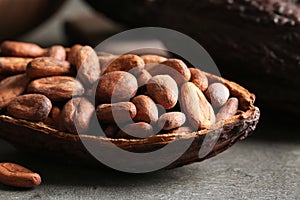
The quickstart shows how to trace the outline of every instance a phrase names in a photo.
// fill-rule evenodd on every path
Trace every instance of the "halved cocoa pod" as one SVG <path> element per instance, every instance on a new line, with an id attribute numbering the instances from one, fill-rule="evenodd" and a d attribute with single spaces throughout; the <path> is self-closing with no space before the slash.
<path id="1" fill-rule="evenodd" d="M 195 162 L 198 162 L 216 155 L 222 152 L 234 144 L 234 143 L 247 137 L 253 132 L 258 122 L 260 114 L 259 109 L 254 106 L 255 96 L 239 85 L 235 83 L 207 73 L 205 73 L 210 82 L 222 82 L 230 91 L 232 96 L 238 98 L 239 102 L 239 111 L 233 117 L 215 124 L 208 129 L 204 129 L 200 131 L 192 131 L 187 134 L 186 130 L 181 132 L 173 131 L 169 133 L 154 135 L 148 138 L 142 139 L 114 139 L 98 136 L 94 136 L 82 134 L 80 137 L 69 132 L 61 132 L 42 123 L 35 123 L 24 120 L 18 119 L 5 115 L 0 115 L 0 137 L 16 146 L 24 151 L 40 152 L 44 157 L 48 154 L 53 154 L 59 156 L 64 156 L 64 158 L 74 159 L 74 162 L 82 161 L 88 163 L 95 163 L 95 159 L 86 149 L 81 140 L 87 142 L 95 147 L 99 146 L 104 147 L 105 151 L 109 152 L 113 146 L 117 146 L 127 151 L 142 152 L 148 152 L 155 151 L 169 144 L 180 144 L 187 140 L 192 140 L 191 144 L 181 157 L 166 167 L 167 169 L 178 167 Z M 212 150 L 203 155 L 199 156 L 199 152 L 202 147 L 205 148 L 210 145 Z M 118 163 L 123 164 L 128 163 L 128 159 L 122 157 L 118 157 Z M 150 164 L 154 161 L 150 159 L 142 165 Z M 167 158 L 171 155 L 162 155 L 161 159 Z M 216 140 L 212 139 L 214 135 L 219 135 Z M 109 145 L 112 141 L 113 145 Z"/>

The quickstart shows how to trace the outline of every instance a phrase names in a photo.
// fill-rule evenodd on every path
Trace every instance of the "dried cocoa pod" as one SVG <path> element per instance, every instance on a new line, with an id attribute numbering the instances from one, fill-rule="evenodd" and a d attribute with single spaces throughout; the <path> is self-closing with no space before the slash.
<path id="1" fill-rule="evenodd" d="M 174 107 L 176 105 L 178 98 L 178 88 L 176 83 L 174 79 L 173 79 L 168 75 L 159 75 L 152 77 L 148 82 L 146 88 L 147 88 L 147 92 L 152 99 L 157 103 L 161 105 L 166 109 L 170 109 Z"/>
<path id="2" fill-rule="evenodd" d="M 147 138 L 153 135 L 154 133 L 153 129 L 151 125 L 145 122 L 139 122 L 135 123 L 126 125 L 123 129 L 119 131 L 116 137 L 117 138 Z"/>
<path id="3" fill-rule="evenodd" d="M 78 134 L 77 133 L 81 134 L 85 133 L 88 129 L 90 124 L 92 115 L 94 112 L 94 106 L 85 98 L 81 97 L 77 97 L 70 100 L 66 103 L 61 113 L 62 119 L 64 124 L 68 131 L 69 131 L 74 134 Z"/>
<path id="4" fill-rule="evenodd" d="M 138 67 L 142 69 L 143 69 L 145 64 L 144 63 L 143 59 L 136 55 L 130 54 L 125 54 L 127 55 L 122 55 L 117 58 L 111 63 L 108 65 L 103 73 L 104 74 L 115 71 L 126 71 L 126 72 L 132 69 L 133 68 Z"/>
<path id="5" fill-rule="evenodd" d="M 181 103 L 185 114 L 189 122 L 195 130 L 201 129 L 208 128 L 213 124 L 215 123 L 215 116 L 214 111 L 212 107 L 200 89 L 194 84 L 190 82 L 186 82 L 188 83 L 183 84 L 181 88 Z"/>
<path id="6" fill-rule="evenodd" d="M 194 83 L 202 92 L 205 92 L 207 90 L 208 86 L 208 80 L 207 78 L 200 69 L 194 68 L 189 68 L 189 69 L 191 73 L 191 77 L 190 81 Z"/>
<path id="7" fill-rule="evenodd" d="M 236 114 L 238 109 L 238 99 L 234 97 L 230 98 L 229 98 L 225 104 L 223 106 L 218 112 L 216 115 L 216 122 L 217 122 L 228 119 Z"/>
<path id="8" fill-rule="evenodd" d="M 13 99 L 7 106 L 7 113 L 12 116 L 19 119 L 23 119 L 36 122 L 42 121 L 46 119 L 51 111 L 52 105 L 51 101 L 45 96 L 40 94 L 28 94 L 20 96 L 19 96 Z"/>
<path id="9" fill-rule="evenodd" d="M 66 60 L 66 51 L 64 47 L 60 45 L 53 45 L 55 46 L 51 46 L 48 50 L 47 56 L 50 57 L 54 58 L 58 60 L 62 60 L 62 61 Z"/>
<path id="10" fill-rule="evenodd" d="M 75 65 L 76 61 L 76 56 L 79 49 L 82 48 L 82 45 L 76 44 L 74 45 L 73 45 L 68 53 L 67 60 L 73 65 Z"/>
<path id="11" fill-rule="evenodd" d="M 90 85 L 97 81 L 100 77 L 100 75 L 101 71 L 98 57 L 95 51 L 89 46 L 85 46 L 80 48 L 77 52 L 75 60 L 76 70 L 77 68 L 78 73 L 77 75 L 84 84 L 89 85 Z"/>
<path id="12" fill-rule="evenodd" d="M 147 70 L 152 76 L 161 75 L 163 74 L 171 76 L 176 82 L 179 85 L 181 85 L 186 82 L 190 80 L 191 75 L 190 71 L 184 62 L 178 59 L 168 59 L 168 60 L 149 68 L 147 68 Z"/>
<path id="13" fill-rule="evenodd" d="M 2 162 L 4 163 L 0 163 L 0 182 L 6 185 L 15 187 L 26 188 L 31 188 L 40 185 L 41 181 L 41 178 L 39 174 L 33 172 L 26 168 L 16 164 L 12 163 Z"/>
<path id="14" fill-rule="evenodd" d="M 7 75 L 24 73 L 26 70 L 27 64 L 33 59 L 29 58 L 11 57 L 0 57 L 0 74 L 2 74 Z"/>
<path id="15" fill-rule="evenodd" d="M 155 123 L 158 119 L 158 110 L 156 105 L 154 101 L 149 97 L 145 95 L 140 95 L 133 98 L 132 101 L 134 104 L 136 108 L 137 112 L 136 116 L 134 117 L 134 121 L 137 122 L 141 121 L 149 123 Z"/>
<path id="16" fill-rule="evenodd" d="M 73 72 L 70 63 L 66 61 L 64 61 L 49 57 L 39 57 L 34 59 L 28 64 L 27 69 L 27 76 L 31 78 L 37 78 L 53 76 L 66 75 L 71 75 Z"/>
<path id="17" fill-rule="evenodd" d="M 158 64 L 167 60 L 167 58 L 160 56 L 156 55 L 152 55 L 150 54 L 148 55 L 142 55 L 141 57 L 143 60 L 145 64 L 145 65 L 150 64 Z"/>
<path id="18" fill-rule="evenodd" d="M 8 103 L 15 98 L 23 93 L 26 89 L 28 84 L 29 84 L 30 80 L 26 75 L 27 74 L 19 74 L 21 75 L 17 75 L 11 76 L 6 78 L 0 82 L 0 111 L 7 106 Z"/>
<path id="19" fill-rule="evenodd" d="M 27 91 L 30 93 L 36 93 L 43 94 L 53 101 L 61 101 L 66 100 L 72 98 L 72 96 L 79 96 L 84 94 L 84 89 L 80 82 L 75 79 L 76 78 L 65 76 L 52 76 L 54 77 L 49 77 L 37 79 L 31 82 L 28 86 Z"/>
<path id="20" fill-rule="evenodd" d="M 98 106 L 97 105 L 96 112 L 99 122 L 109 123 L 113 123 L 115 122 L 122 123 L 131 121 L 136 115 L 137 113 L 136 107 L 133 103 L 129 102 L 118 102 L 120 103 L 108 104 L 102 104 Z"/>
<path id="21" fill-rule="evenodd" d="M 108 125 L 104 131 L 105 135 L 109 138 L 115 138 L 115 137 L 117 134 L 119 130 L 119 127 L 115 124 L 110 124 L 112 125 Z"/>
<path id="22" fill-rule="evenodd" d="M 96 96 L 97 100 L 104 103 L 126 101 L 135 96 L 138 86 L 136 78 L 131 74 L 127 72 L 119 71 L 115 71 L 103 75 L 100 79 L 96 90 Z"/>
<path id="23" fill-rule="evenodd" d="M 159 127 L 160 128 L 164 130 L 169 130 L 177 128 L 181 126 L 185 123 L 186 119 L 184 113 L 180 112 L 169 112 L 160 116 L 157 122 L 157 123 Z"/>
<path id="24" fill-rule="evenodd" d="M 1 55 L 7 56 L 18 57 L 37 57 L 44 56 L 46 51 L 39 46 L 35 44 L 31 43 L 20 42 L 12 41 L 5 41 L 1 44 L 0 49 Z"/>
<path id="25" fill-rule="evenodd" d="M 218 108 L 224 105 L 228 99 L 230 95 L 229 89 L 223 84 L 221 83 L 213 83 L 211 84 L 210 84 L 206 92 L 205 93 L 206 97 L 210 100 L 212 105 L 214 108 Z"/>

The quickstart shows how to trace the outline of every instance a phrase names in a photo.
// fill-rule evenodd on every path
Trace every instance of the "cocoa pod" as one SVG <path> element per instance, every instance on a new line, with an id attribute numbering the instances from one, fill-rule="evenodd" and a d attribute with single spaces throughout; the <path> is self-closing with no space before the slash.
<path id="1" fill-rule="evenodd" d="M 69 100 L 65 105 L 61 113 L 62 119 L 64 124 L 68 131 L 69 131 L 74 134 L 85 134 L 85 133 L 88 129 L 90 124 L 92 115 L 94 112 L 94 106 L 85 98 L 79 97 Z"/>
<path id="2" fill-rule="evenodd" d="M 126 72 L 132 69 L 133 68 L 138 67 L 142 69 L 144 68 L 144 63 L 143 59 L 136 55 L 130 54 L 125 54 L 127 55 L 122 55 L 116 58 L 113 62 L 108 65 L 103 73 L 104 74 L 115 71 L 126 71 Z"/>
<path id="3" fill-rule="evenodd" d="M 221 83 L 213 83 L 211 84 L 210 84 L 206 92 L 205 93 L 206 97 L 210 100 L 212 105 L 214 108 L 218 108 L 224 105 L 228 99 L 230 95 L 229 89 L 223 84 Z"/>
<path id="4" fill-rule="evenodd" d="M 37 79 L 31 82 L 28 86 L 27 91 L 30 93 L 36 93 L 43 94 L 53 101 L 61 101 L 66 100 L 72 98 L 72 96 L 79 96 L 84 94 L 84 89 L 80 82 L 78 82 L 75 78 L 66 76 L 52 76 L 54 77 L 49 77 Z"/>
<path id="5" fill-rule="evenodd" d="M 37 57 L 44 56 L 46 51 L 39 46 L 35 44 L 31 43 L 20 42 L 12 41 L 4 41 L 0 46 L 0 50 L 1 54 L 5 56 L 20 57 Z"/>
<path id="6" fill-rule="evenodd" d="M 167 60 L 167 58 L 161 56 L 155 55 L 151 55 L 151 54 L 149 55 L 142 55 L 141 57 L 143 60 L 144 61 L 145 65 L 150 64 L 158 64 Z"/>
<path id="7" fill-rule="evenodd" d="M 135 77 L 129 73 L 127 72 L 119 71 L 115 71 L 103 75 L 100 79 L 96 90 L 96 96 L 97 100 L 104 103 L 115 102 L 127 101 L 135 95 L 138 88 L 137 81 Z"/>
<path id="8" fill-rule="evenodd" d="M 191 73 L 191 77 L 190 81 L 194 83 L 202 92 L 205 92 L 207 90 L 208 86 L 208 80 L 204 73 L 202 71 L 196 68 L 189 68 L 189 69 Z"/>
<path id="9" fill-rule="evenodd" d="M 28 84 L 29 84 L 30 80 L 26 75 L 27 74 L 19 74 L 21 75 L 16 75 L 8 77 L 4 79 L 0 82 L 0 111 L 7 106 L 8 103 L 15 98 L 23 93 L 26 89 Z"/>
<path id="10" fill-rule="evenodd" d="M 136 116 L 137 112 L 136 108 L 134 104 L 130 102 L 118 102 L 120 103 L 108 104 L 102 104 L 98 106 L 97 105 L 96 112 L 99 122 L 111 123 L 115 122 L 122 123 L 131 121 L 135 116 Z"/>
<path id="11" fill-rule="evenodd" d="M 213 124 L 215 123 L 215 116 L 214 111 L 212 107 L 200 89 L 194 84 L 190 82 L 186 82 L 188 83 L 183 84 L 181 88 L 181 103 L 185 114 L 189 122 L 195 130 L 201 129 L 208 128 Z"/>
<path id="12" fill-rule="evenodd" d="M 225 104 L 223 106 L 218 112 L 216 115 L 216 122 L 217 122 L 228 119 L 236 114 L 238 109 L 238 99 L 234 97 L 230 98 L 229 98 Z"/>
<path id="13" fill-rule="evenodd" d="M 154 133 L 153 129 L 151 125 L 145 122 L 139 122 L 135 123 L 126 125 L 123 129 L 118 132 L 117 137 L 118 138 L 129 138 L 127 139 L 134 138 L 147 138 L 153 135 Z"/>
<path id="14" fill-rule="evenodd" d="M 37 186 L 41 184 L 41 178 L 39 174 L 33 172 L 28 169 L 16 164 L 12 163 L 0 163 L 0 182 L 8 186 L 18 187 L 23 188 L 31 188 Z"/>
<path id="15" fill-rule="evenodd" d="M 159 75 L 152 77 L 148 82 L 146 88 L 147 88 L 147 92 L 152 99 L 157 103 L 161 105 L 166 109 L 170 109 L 174 107 L 176 105 L 178 98 L 178 88 L 176 83 L 174 79 L 173 79 L 168 75 Z"/>
<path id="16" fill-rule="evenodd" d="M 38 78 L 51 76 L 68 75 L 73 74 L 72 69 L 70 63 L 66 61 L 64 61 L 49 57 L 39 57 L 34 59 L 28 64 L 26 72 L 27 72 L 27 76 L 31 78 Z"/>
<path id="17" fill-rule="evenodd" d="M 89 46 L 84 46 L 78 50 L 76 55 L 75 62 L 76 68 L 78 72 L 77 76 L 78 76 L 83 83 L 87 85 L 90 85 L 96 82 L 100 77 L 100 75 L 101 71 L 98 57 L 95 51 Z"/>
<path id="18" fill-rule="evenodd" d="M 33 59 L 29 58 L 9 57 L 0 57 L 0 74 L 2 74 L 7 75 L 24 73 L 26 70 L 27 64 Z"/>
<path id="19" fill-rule="evenodd" d="M 48 50 L 47 56 L 50 57 L 54 58 L 58 60 L 62 60 L 62 61 L 66 60 L 66 51 L 64 47 L 60 45 L 53 45 L 55 46 L 51 46 Z"/>
<path id="20" fill-rule="evenodd" d="M 151 67 L 149 68 L 148 66 L 147 70 L 152 76 L 161 75 L 163 74 L 171 76 L 176 82 L 179 85 L 181 85 L 186 82 L 190 80 L 191 75 L 190 71 L 184 62 L 178 59 L 169 59 L 161 63 Z"/>
<path id="21" fill-rule="evenodd" d="M 76 61 L 76 56 L 79 49 L 82 48 L 82 45 L 76 44 L 74 45 L 73 45 L 68 53 L 67 60 L 73 65 L 75 65 Z"/>
<path id="22" fill-rule="evenodd" d="M 140 95 L 133 98 L 132 101 L 134 104 L 136 108 L 137 112 L 136 116 L 134 117 L 134 121 L 137 122 L 141 121 L 149 123 L 155 123 L 158 119 L 158 110 L 156 105 L 154 101 L 149 97 L 145 95 Z"/>
<path id="23" fill-rule="evenodd" d="M 157 123 L 159 127 L 160 128 L 164 130 L 169 130 L 177 128 L 181 126 L 185 123 L 186 119 L 184 113 L 178 112 L 169 112 L 160 116 L 157 122 Z"/>
<path id="24" fill-rule="evenodd" d="M 12 116 L 19 119 L 23 119 L 36 122 L 42 121 L 46 119 L 51 111 L 52 105 L 51 101 L 45 96 L 40 94 L 28 94 L 20 96 L 19 96 L 13 99 L 7 106 L 7 113 Z"/>

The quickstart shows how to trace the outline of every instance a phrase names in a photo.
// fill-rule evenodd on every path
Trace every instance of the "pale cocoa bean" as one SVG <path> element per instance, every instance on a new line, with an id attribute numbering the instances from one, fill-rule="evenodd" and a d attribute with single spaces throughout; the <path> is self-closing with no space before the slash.
<path id="1" fill-rule="evenodd" d="M 76 61 L 76 56 L 79 49 L 82 48 L 82 45 L 76 44 L 74 45 L 73 45 L 68 53 L 67 60 L 73 65 L 75 65 Z"/>
<path id="2" fill-rule="evenodd" d="M 207 90 L 208 86 L 208 80 L 204 73 L 200 70 L 196 68 L 189 68 L 189 69 L 191 73 L 191 77 L 190 81 L 194 83 L 202 92 L 205 92 Z"/>
<path id="3" fill-rule="evenodd" d="M 211 103 L 214 108 L 218 108 L 224 105 L 228 99 L 230 95 L 229 89 L 223 84 L 221 83 L 214 83 L 210 84 L 205 94 L 207 98 L 211 101 Z"/>
<path id="4" fill-rule="evenodd" d="M 43 94 L 53 101 L 61 101 L 66 100 L 72 98 L 72 96 L 79 96 L 83 94 L 84 94 L 84 89 L 80 82 L 75 79 L 76 78 L 65 76 L 52 76 L 54 77 L 49 77 L 37 79 L 31 82 L 28 87 L 27 91 L 30 93 L 38 93 Z"/>
<path id="5" fill-rule="evenodd" d="M 138 67 L 142 69 L 144 68 L 144 63 L 143 59 L 136 55 L 130 54 L 125 54 L 127 55 L 122 55 L 117 58 L 111 63 L 108 65 L 103 73 L 105 74 L 110 72 L 117 71 L 126 71 L 126 72 L 132 69 L 133 68 Z"/>
<path id="6" fill-rule="evenodd" d="M 14 187 L 29 188 L 31 188 L 37 186 L 41 184 L 41 178 L 39 174 L 33 172 L 26 168 L 19 165 L 13 163 L 9 163 L 5 162 L 6 163 L 0 163 L 0 182 L 6 185 Z"/>
<path id="7" fill-rule="evenodd" d="M 145 95 L 140 95 L 133 98 L 132 101 L 134 104 L 136 108 L 137 112 L 136 116 L 134 117 L 134 121 L 138 122 L 141 121 L 149 123 L 154 123 L 157 121 L 158 117 L 158 110 L 156 105 L 154 101 L 149 97 Z"/>
<path id="8" fill-rule="evenodd" d="M 67 75 L 71 75 L 73 72 L 70 63 L 66 61 L 64 61 L 49 57 L 39 57 L 34 59 L 28 64 L 27 69 L 27 76 L 31 78 L 38 78 L 52 76 Z"/>
<path id="9" fill-rule="evenodd" d="M 214 111 L 212 107 L 200 89 L 194 84 L 190 82 L 186 82 L 188 83 L 183 84 L 181 88 L 181 103 L 185 114 L 189 122 L 195 130 L 201 129 L 208 128 L 213 124 L 215 123 L 215 116 Z"/>
<path id="10" fill-rule="evenodd" d="M 186 134 L 191 133 L 196 131 L 196 130 L 189 126 L 184 126 L 171 130 L 171 133 L 180 134 Z"/>
<path id="11" fill-rule="evenodd" d="M 45 55 L 45 53 L 46 51 L 39 46 L 35 44 L 31 43 L 20 42 L 12 41 L 5 41 L 1 44 L 0 49 L 0 51 L 2 55 L 6 56 L 25 57 L 39 57 Z"/>
<path id="12" fill-rule="evenodd" d="M 216 115 L 216 122 L 217 122 L 228 119 L 236 114 L 238 109 L 238 99 L 233 97 L 231 98 L 229 98 L 225 104 L 223 106 L 218 112 Z"/>
<path id="13" fill-rule="evenodd" d="M 26 75 L 27 74 L 19 74 L 21 75 L 16 75 L 8 77 L 4 79 L 0 82 L 0 110 L 1 110 L 6 107 L 9 102 L 15 98 L 20 95 L 25 91 L 28 84 L 29 84 L 30 80 Z"/>
<path id="14" fill-rule="evenodd" d="M 159 127 L 160 128 L 164 130 L 169 130 L 180 127 L 181 126 L 185 123 L 186 119 L 184 113 L 178 112 L 168 112 L 170 113 L 166 113 L 160 116 L 157 122 L 157 123 Z"/>
<path id="15" fill-rule="evenodd" d="M 148 55 L 142 55 L 141 57 L 143 60 L 145 64 L 145 65 L 150 64 L 157 64 L 163 62 L 167 60 L 167 58 L 161 56 L 155 55 L 151 55 L 152 54 Z"/>
<path id="16" fill-rule="evenodd" d="M 101 72 L 99 60 L 97 55 L 93 48 L 89 46 L 84 46 L 77 51 L 75 62 L 76 68 L 78 72 L 77 76 L 78 76 L 83 83 L 87 85 L 93 84 L 95 82 L 100 78 L 100 74 Z"/>
<path id="17" fill-rule="evenodd" d="M 19 119 L 23 119 L 31 121 L 42 121 L 46 119 L 51 111 L 52 105 L 51 101 L 45 96 L 40 94 L 27 94 L 15 98 L 8 104 L 7 109 L 7 113 L 12 116 Z"/>
<path id="18" fill-rule="evenodd" d="M 97 105 L 96 112 L 97 116 L 100 122 L 113 123 L 113 122 L 122 123 L 131 121 L 135 116 L 136 116 L 137 112 L 136 108 L 134 104 L 130 102 L 118 102 L 120 103 L 108 104 L 102 104 L 98 106 Z"/>
<path id="19" fill-rule="evenodd" d="M 119 130 L 119 127 L 115 124 L 110 124 L 112 125 L 108 125 L 104 131 L 105 135 L 109 138 L 115 138 L 115 137 L 117 134 Z"/>
<path id="20" fill-rule="evenodd" d="M 79 98 L 74 98 L 68 101 L 65 105 L 61 113 L 62 119 L 67 130 L 75 134 L 79 133 L 80 134 L 86 134 L 84 133 L 88 130 L 91 120 L 91 118 L 94 112 L 94 107 L 86 98 L 78 97 Z"/>
<path id="21" fill-rule="evenodd" d="M 170 109 L 174 107 L 176 105 L 178 98 L 178 88 L 176 83 L 174 79 L 173 79 L 168 75 L 159 75 L 152 77 L 148 82 L 146 88 L 147 88 L 147 92 L 152 99 L 157 103 L 161 105 L 166 109 Z"/>
<path id="22" fill-rule="evenodd" d="M 116 137 L 119 138 L 129 138 L 127 139 L 134 138 L 147 138 L 153 135 L 154 134 L 153 127 L 149 124 L 145 122 L 139 122 L 131 124 L 125 126 L 122 130 L 119 131 Z"/>
<path id="23" fill-rule="evenodd" d="M 62 60 L 62 61 L 66 60 L 66 51 L 64 47 L 60 45 L 53 45 L 55 46 L 51 46 L 48 50 L 47 56 L 54 58 L 58 60 Z"/>
<path id="24" fill-rule="evenodd" d="M 138 86 L 136 78 L 131 74 L 127 72 L 119 71 L 115 71 L 103 75 L 100 79 L 97 88 L 96 92 L 96 96 L 97 100 L 104 103 L 115 102 L 127 101 L 135 95 L 138 88 Z"/>
<path id="25" fill-rule="evenodd" d="M 159 75 L 163 74 L 171 76 L 176 82 L 179 85 L 181 85 L 186 82 L 190 80 L 191 74 L 188 68 L 183 61 L 182 61 L 178 59 L 169 59 L 155 66 L 154 66 L 147 68 L 147 71 L 153 76 Z"/>
<path id="26" fill-rule="evenodd" d="M 17 74 L 24 73 L 26 70 L 27 64 L 33 59 L 29 58 L 28 58 L 10 57 L 0 57 L 0 74 L 6 74 L 4 75 Z"/>

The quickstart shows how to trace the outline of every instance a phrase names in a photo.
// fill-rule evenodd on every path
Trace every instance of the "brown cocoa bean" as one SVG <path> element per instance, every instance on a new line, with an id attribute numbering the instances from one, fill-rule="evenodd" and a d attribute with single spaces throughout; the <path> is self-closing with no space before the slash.
<path id="1" fill-rule="evenodd" d="M 19 96 L 15 98 L 8 104 L 7 109 L 7 113 L 12 116 L 19 119 L 23 119 L 31 121 L 42 121 L 46 119 L 51 111 L 52 105 L 51 101 L 45 96 L 40 94 L 27 94 L 25 95 Z"/>
<path id="2" fill-rule="evenodd" d="M 66 100 L 72 98 L 72 96 L 79 96 L 83 94 L 84 94 L 84 89 L 80 82 L 75 79 L 76 78 L 65 76 L 52 76 L 54 77 L 49 77 L 37 79 L 31 82 L 26 90 L 30 93 L 38 93 L 43 94 L 53 101 L 61 101 Z"/>
<path id="3" fill-rule="evenodd" d="M 223 106 L 218 112 L 216 115 L 216 122 L 217 122 L 228 119 L 236 114 L 238 109 L 238 99 L 234 97 L 230 98 L 229 98 L 225 104 Z"/>
<path id="4" fill-rule="evenodd" d="M 101 53 L 103 54 L 98 54 L 98 57 L 101 68 L 101 71 L 104 72 L 109 65 L 117 58 L 120 56 L 116 55 L 106 53 L 106 54 Z"/>
<path id="5" fill-rule="evenodd" d="M 17 164 L 4 162 L 5 163 L 0 163 L 0 182 L 6 185 L 16 187 L 27 188 L 31 188 L 40 185 L 41 181 L 41 178 L 39 174 L 33 172 L 28 169 Z"/>
<path id="6" fill-rule="evenodd" d="M 26 70 L 27 64 L 33 59 L 29 58 L 9 57 L 0 57 L 0 74 L 2 74 L 7 75 L 24 73 Z"/>
<path id="7" fill-rule="evenodd" d="M 96 112 L 97 116 L 100 122 L 111 123 L 115 122 L 122 123 L 131 121 L 135 116 L 136 116 L 137 112 L 136 108 L 134 104 L 130 102 L 118 102 L 120 103 L 108 104 L 102 104 L 98 106 L 97 105 Z"/>
<path id="8" fill-rule="evenodd" d="M 0 49 L 0 51 L 2 55 L 6 56 L 19 57 L 39 57 L 45 55 L 45 50 L 43 49 L 39 46 L 35 44 L 31 43 L 20 42 L 12 41 L 5 41 L 1 44 Z"/>
<path id="9" fill-rule="evenodd" d="M 158 119 L 158 110 L 156 105 L 154 101 L 149 97 L 145 95 L 140 95 L 133 98 L 132 101 L 134 104 L 136 108 L 137 112 L 136 116 L 134 117 L 134 121 L 138 122 L 141 121 L 149 123 L 155 123 Z"/>
<path id="10" fill-rule="evenodd" d="M 83 83 L 87 85 L 93 84 L 95 82 L 100 78 L 100 74 L 101 72 L 99 60 L 97 55 L 95 51 L 89 46 L 84 46 L 77 51 L 75 62 L 76 68 L 78 72 L 77 76 L 78 76 Z"/>
<path id="11" fill-rule="evenodd" d="M 29 84 L 30 80 L 26 75 L 27 74 L 19 74 L 21 75 L 16 75 L 8 77 L 4 79 L 0 82 L 0 111 L 7 106 L 8 103 L 15 98 L 20 95 L 25 91 L 28 84 Z"/>
<path id="12" fill-rule="evenodd" d="M 129 138 L 127 139 L 134 138 L 147 138 L 153 135 L 154 133 L 153 129 L 151 125 L 145 122 L 139 122 L 135 123 L 126 125 L 123 129 L 119 131 L 116 137 L 119 138 Z"/>
<path id="13" fill-rule="evenodd" d="M 159 127 L 160 128 L 164 130 L 169 130 L 180 127 L 181 126 L 185 123 L 186 119 L 184 113 L 178 112 L 168 112 L 170 113 L 166 113 L 160 116 L 157 122 L 157 123 Z"/>
<path id="14" fill-rule="evenodd" d="M 117 134 L 119 130 L 119 127 L 115 124 L 111 124 L 109 125 L 108 125 L 104 131 L 105 135 L 109 138 L 115 138 L 115 137 Z"/>
<path id="15" fill-rule="evenodd" d="M 48 50 L 47 56 L 50 57 L 54 58 L 58 60 L 62 60 L 62 61 L 66 60 L 66 51 L 64 47 L 60 45 L 55 45 L 51 47 Z"/>
<path id="16" fill-rule="evenodd" d="M 76 59 L 77 53 L 80 48 L 82 48 L 82 45 L 76 44 L 74 45 L 73 45 L 68 53 L 67 60 L 73 65 L 75 65 L 76 61 Z"/>
<path id="17" fill-rule="evenodd" d="M 168 75 L 174 79 L 178 85 L 181 85 L 186 82 L 190 80 L 191 74 L 188 68 L 183 61 L 182 61 L 178 59 L 169 59 L 155 66 L 154 66 L 147 68 L 147 71 L 153 76 L 160 75 L 165 74 L 163 75 Z"/>
<path id="18" fill-rule="evenodd" d="M 208 80 L 204 73 L 200 70 L 195 68 L 189 68 L 189 69 L 191 73 L 191 77 L 190 81 L 194 83 L 202 92 L 205 92 L 207 90 L 208 86 Z"/>
<path id="19" fill-rule="evenodd" d="M 228 99 L 230 95 L 229 89 L 223 84 L 221 83 L 214 83 L 210 84 L 205 94 L 207 98 L 211 101 L 211 103 L 214 108 L 218 108 L 224 105 Z"/>
<path id="20" fill-rule="evenodd" d="M 144 61 L 145 65 L 150 64 L 158 64 L 167 60 L 167 58 L 161 56 L 155 55 L 151 55 L 151 54 L 149 55 L 142 55 L 141 57 L 143 60 Z"/>
<path id="21" fill-rule="evenodd" d="M 34 59 L 28 64 L 27 69 L 27 76 L 31 78 L 38 78 L 51 76 L 68 75 L 73 74 L 70 63 L 66 61 L 64 61 L 49 57 L 39 57 Z"/>
<path id="22" fill-rule="evenodd" d="M 126 101 L 133 97 L 136 93 L 138 86 L 136 78 L 131 74 L 127 72 L 119 71 L 115 71 L 103 75 L 100 79 L 96 90 L 96 97 L 98 101 L 105 103 Z"/>
<path id="23" fill-rule="evenodd" d="M 195 130 L 201 129 L 208 128 L 213 124 L 215 123 L 215 118 L 214 111 L 212 107 L 200 89 L 194 84 L 190 82 L 186 82 L 188 83 L 183 84 L 181 88 L 181 103 L 185 114 L 189 122 Z"/>
<path id="24" fill-rule="evenodd" d="M 83 134 L 88 130 L 91 120 L 92 115 L 94 112 L 94 107 L 86 98 L 78 97 L 70 100 L 66 103 L 61 113 L 62 119 L 64 124 L 68 131 L 69 131 L 74 134 Z"/>
<path id="25" fill-rule="evenodd" d="M 136 55 L 130 54 L 125 54 L 127 55 L 122 55 L 117 58 L 111 63 L 108 65 L 103 73 L 104 74 L 115 71 L 125 71 L 127 72 L 133 68 L 138 67 L 142 69 L 144 68 L 144 63 L 143 59 Z"/>
<path id="26" fill-rule="evenodd" d="M 174 107 L 176 105 L 178 98 L 178 90 L 177 85 L 174 79 L 173 79 L 168 75 L 159 75 L 152 77 L 148 82 L 146 88 L 147 88 L 147 92 L 152 99 L 157 103 L 161 105 L 166 109 L 170 109 Z"/>

